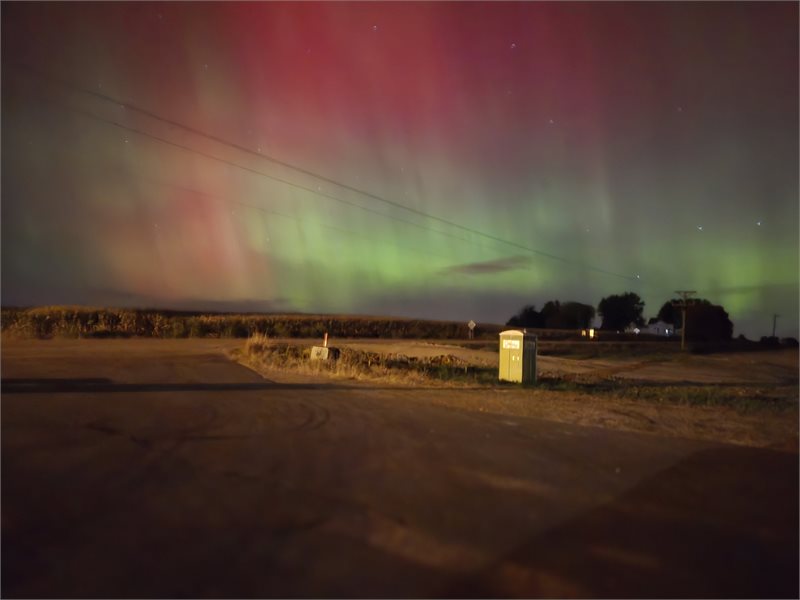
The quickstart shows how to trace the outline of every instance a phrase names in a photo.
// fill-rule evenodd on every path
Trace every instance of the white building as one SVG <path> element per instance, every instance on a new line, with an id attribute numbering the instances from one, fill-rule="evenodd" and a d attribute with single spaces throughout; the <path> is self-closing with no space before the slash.
<path id="1" fill-rule="evenodd" d="M 653 335 L 666 336 L 671 336 L 675 335 L 675 326 L 655 319 L 650 319 L 647 325 L 641 328 L 641 333 Z"/>

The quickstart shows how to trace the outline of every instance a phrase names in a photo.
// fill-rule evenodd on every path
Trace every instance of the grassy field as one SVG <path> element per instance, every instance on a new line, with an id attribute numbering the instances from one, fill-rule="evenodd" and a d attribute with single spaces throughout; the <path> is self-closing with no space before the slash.
<path id="1" fill-rule="evenodd" d="M 702 357 L 665 353 L 650 356 L 644 363 L 630 363 L 631 352 L 614 347 L 614 352 L 605 356 L 604 366 L 587 373 L 579 374 L 560 371 L 540 372 L 538 382 L 530 388 L 543 392 L 566 393 L 573 396 L 598 397 L 628 401 L 689 406 L 724 406 L 743 412 L 766 410 L 783 412 L 797 406 L 796 376 L 789 384 L 783 369 L 783 380 L 772 382 L 764 379 L 745 382 L 701 384 L 688 381 L 653 379 L 648 380 L 620 377 L 619 372 L 650 363 L 669 364 L 675 372 L 685 371 L 688 365 L 709 362 Z M 310 361 L 311 347 L 272 340 L 263 335 L 256 335 L 248 339 L 237 358 L 257 370 L 280 370 L 309 375 L 322 375 L 340 379 L 380 381 L 405 385 L 438 385 L 451 387 L 484 386 L 495 388 L 515 388 L 520 386 L 498 381 L 496 367 L 457 356 L 458 346 L 441 346 L 441 354 L 416 356 L 393 351 L 400 344 L 376 345 L 375 351 L 349 347 L 337 348 L 337 360 Z M 589 359 L 574 356 L 562 361 L 571 365 L 581 364 Z"/>
<path id="2" fill-rule="evenodd" d="M 204 313 L 149 309 L 111 308 L 76 306 L 45 306 L 29 308 L 3 308 L 0 314 L 0 329 L 3 334 L 20 338 L 45 339 L 55 337 L 77 338 L 134 337 L 177 338 L 200 337 L 225 338 L 248 338 L 256 334 L 266 335 L 272 338 L 322 338 L 324 333 L 337 338 L 433 339 L 450 340 L 468 340 L 469 334 L 467 324 L 462 322 L 401 318 L 346 315 Z M 497 334 L 508 327 L 498 324 L 479 323 L 474 331 L 475 343 L 496 346 Z M 572 341 L 585 347 L 579 331 L 542 329 L 530 331 L 546 341 Z M 638 340 L 633 335 L 602 332 L 603 337 L 617 342 Z"/>
<path id="3" fill-rule="evenodd" d="M 78 306 L 45 306 L 30 308 L 3 308 L 0 314 L 0 330 L 5 338 L 38 339 L 61 338 L 109 338 L 142 337 L 172 339 L 183 338 L 249 338 L 255 335 L 265 335 L 272 339 L 291 338 L 321 339 L 326 332 L 333 338 L 453 340 L 470 348 L 497 351 L 497 335 L 508 327 L 499 324 L 479 323 L 474 332 L 475 340 L 469 340 L 469 329 L 464 322 L 348 315 L 274 314 L 201 313 L 151 309 L 105 308 Z M 538 338 L 538 353 L 544 356 L 566 356 L 584 359 L 613 356 L 674 354 L 679 351 L 678 339 L 602 331 L 597 332 L 599 339 L 590 341 L 577 330 L 530 329 Z M 735 352 L 774 349 L 775 345 L 767 345 L 741 339 L 718 343 L 690 343 L 689 348 L 695 353 Z"/>

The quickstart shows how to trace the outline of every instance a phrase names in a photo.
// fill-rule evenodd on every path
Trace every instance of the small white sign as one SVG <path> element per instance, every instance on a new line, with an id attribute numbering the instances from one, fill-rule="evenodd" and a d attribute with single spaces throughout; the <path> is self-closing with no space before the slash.
<path id="1" fill-rule="evenodd" d="M 516 339 L 504 339 L 502 345 L 502 349 L 520 349 L 520 341 Z"/>
<path id="2" fill-rule="evenodd" d="M 472 320 L 471 319 L 468 323 L 468 326 L 470 330 L 474 330 L 475 326 L 476 328 L 476 323 Z"/>

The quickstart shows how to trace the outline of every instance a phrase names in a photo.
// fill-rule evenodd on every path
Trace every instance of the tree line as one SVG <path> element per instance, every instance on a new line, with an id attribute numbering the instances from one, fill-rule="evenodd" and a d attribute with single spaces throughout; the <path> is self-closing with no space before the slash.
<path id="1" fill-rule="evenodd" d="M 636 293 L 626 292 L 621 294 L 615 294 L 602 298 L 597 307 L 577 302 L 561 302 L 554 300 L 547 302 L 541 310 L 537 310 L 535 305 L 526 305 L 515 315 L 508 320 L 507 325 L 515 327 L 571 329 L 585 329 L 590 327 L 596 315 L 602 318 L 600 329 L 621 332 L 633 327 L 642 328 L 646 324 L 643 314 L 645 303 Z M 705 299 L 700 298 L 687 300 L 686 323 L 687 338 L 693 341 L 711 341 L 731 339 L 733 332 L 733 324 L 724 308 Z M 677 331 L 683 327 L 682 319 L 681 300 L 675 298 L 667 301 L 660 308 L 654 320 L 660 321 L 673 326 Z"/>

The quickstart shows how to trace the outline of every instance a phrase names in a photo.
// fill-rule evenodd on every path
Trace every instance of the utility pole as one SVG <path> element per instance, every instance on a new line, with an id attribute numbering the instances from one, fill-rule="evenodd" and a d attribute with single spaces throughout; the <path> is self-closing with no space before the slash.
<path id="1" fill-rule="evenodd" d="M 773 320 L 772 337 L 775 338 L 776 328 L 776 324 L 777 318 L 781 315 L 775 314 L 773 316 Z"/>
<path id="2" fill-rule="evenodd" d="M 686 313 L 689 297 L 689 296 L 698 293 L 695 291 L 684 290 L 674 292 L 681 297 L 681 301 L 677 305 L 681 307 L 682 311 L 681 344 L 681 350 L 685 350 L 686 322 Z"/>

